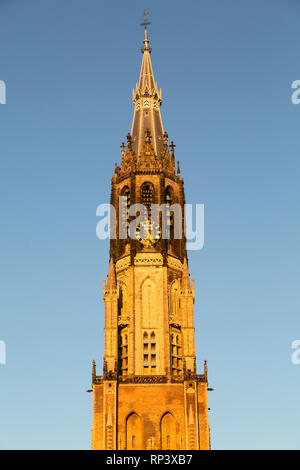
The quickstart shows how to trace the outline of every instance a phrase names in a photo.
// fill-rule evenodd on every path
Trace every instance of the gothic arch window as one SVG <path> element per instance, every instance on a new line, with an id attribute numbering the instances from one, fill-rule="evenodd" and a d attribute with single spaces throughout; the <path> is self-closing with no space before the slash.
<path id="1" fill-rule="evenodd" d="M 121 283 L 120 286 L 119 291 L 118 308 L 118 312 L 119 316 L 127 316 L 128 314 L 128 292 L 127 288 L 125 284 Z"/>
<path id="2" fill-rule="evenodd" d="M 170 208 L 174 202 L 174 199 L 173 190 L 171 186 L 167 186 L 165 193 L 166 214 L 166 225 L 167 237 L 165 238 L 169 239 L 174 238 L 174 215 L 170 210 Z"/>
<path id="3" fill-rule="evenodd" d="M 161 449 L 164 450 L 176 450 L 176 424 L 174 416 L 169 412 L 168 412 L 163 415 L 163 416 L 161 420 Z"/>
<path id="4" fill-rule="evenodd" d="M 128 373 L 128 327 L 124 327 L 121 331 L 119 335 L 119 365 L 121 375 L 127 375 Z"/>
<path id="5" fill-rule="evenodd" d="M 151 333 L 150 342 L 150 353 L 151 357 L 150 362 L 151 370 L 151 374 L 155 375 L 156 373 L 156 366 L 157 368 L 156 361 L 156 340 L 155 333 L 153 332 Z"/>
<path id="6" fill-rule="evenodd" d="M 144 332 L 143 337 L 143 356 L 144 374 L 151 375 L 149 374 L 155 375 L 156 373 L 157 368 L 156 357 L 156 337 L 154 332 L 152 330 L 151 334 L 147 332 Z"/>
<path id="7" fill-rule="evenodd" d="M 182 335 L 180 329 L 173 326 L 171 328 L 171 333 L 170 337 L 171 343 L 171 362 L 172 374 L 175 375 L 182 374 L 183 369 L 182 368 Z"/>
<path id="8" fill-rule="evenodd" d="M 128 318 L 128 290 L 126 285 L 121 282 L 119 287 L 118 310 L 118 321 L 119 325 L 118 342 L 119 370 L 122 375 L 127 375 L 128 373 Z"/>
<path id="9" fill-rule="evenodd" d="M 144 332 L 143 337 L 143 342 L 144 352 L 147 352 L 148 354 L 148 347 L 149 343 L 148 334 L 147 332 Z"/>
<path id="10" fill-rule="evenodd" d="M 128 237 L 129 223 L 129 219 L 130 199 L 130 190 L 128 186 L 124 186 L 121 191 L 121 196 L 126 198 L 125 203 L 126 206 L 122 212 L 121 218 L 122 232 Z"/>
<path id="11" fill-rule="evenodd" d="M 143 361 L 144 373 L 147 374 L 149 373 L 149 342 L 148 333 L 146 332 L 144 332 L 143 337 Z"/>
<path id="12" fill-rule="evenodd" d="M 126 449 L 129 450 L 142 450 L 142 422 L 140 416 L 139 416 L 134 412 L 127 417 L 126 424 Z"/>
<path id="13" fill-rule="evenodd" d="M 148 219 L 152 218 L 151 217 L 151 205 L 153 204 L 154 200 L 154 189 L 153 184 L 149 182 L 146 182 L 142 184 L 141 189 L 141 201 L 143 205 L 147 207 L 148 213 Z"/>
<path id="14" fill-rule="evenodd" d="M 169 316 L 171 325 L 170 336 L 171 363 L 171 370 L 174 375 L 182 374 L 183 370 L 182 353 L 182 344 L 181 321 L 180 294 L 180 283 L 177 279 L 171 285 L 170 291 L 169 310 Z"/>
<path id="15" fill-rule="evenodd" d="M 165 192 L 165 194 L 166 204 L 170 206 L 172 203 L 173 190 L 171 186 L 167 186 Z"/>

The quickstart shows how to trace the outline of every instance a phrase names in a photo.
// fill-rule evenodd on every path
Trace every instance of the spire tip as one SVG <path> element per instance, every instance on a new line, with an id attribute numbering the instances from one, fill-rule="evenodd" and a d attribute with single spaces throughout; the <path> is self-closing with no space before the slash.
<path id="1" fill-rule="evenodd" d="M 142 50 L 143 54 L 147 49 L 150 53 L 151 52 L 151 48 L 149 46 L 149 42 L 147 32 L 147 25 L 148 25 L 152 24 L 148 21 L 147 20 L 147 15 L 148 13 L 145 9 L 144 14 L 144 19 L 143 23 L 140 23 L 141 26 L 144 26 L 145 31 L 144 36 L 144 41 L 143 39 L 144 47 L 143 45 Z"/>

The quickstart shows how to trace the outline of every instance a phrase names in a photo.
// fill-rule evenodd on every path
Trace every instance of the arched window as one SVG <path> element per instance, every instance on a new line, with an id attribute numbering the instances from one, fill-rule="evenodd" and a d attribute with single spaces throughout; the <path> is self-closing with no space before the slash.
<path id="1" fill-rule="evenodd" d="M 122 329 L 119 338 L 119 360 L 121 375 L 127 375 L 128 373 L 128 329 L 127 327 Z"/>
<path id="2" fill-rule="evenodd" d="M 128 293 L 127 286 L 123 283 L 121 283 L 119 288 L 118 309 L 118 317 L 119 329 L 118 338 L 119 360 L 119 370 L 122 375 L 128 375 Z"/>
<path id="3" fill-rule="evenodd" d="M 140 417 L 135 413 L 131 413 L 128 417 L 126 421 L 126 449 L 129 450 L 142 450 L 142 422 Z"/>
<path id="4" fill-rule="evenodd" d="M 124 316 L 128 315 L 128 293 L 127 288 L 125 284 L 121 283 L 120 286 L 119 290 L 118 309 L 118 315 L 120 316 Z"/>
<path id="5" fill-rule="evenodd" d="M 171 413 L 168 412 L 162 417 L 161 422 L 161 449 L 164 450 L 176 450 L 176 424 L 175 419 Z"/>
<path id="6" fill-rule="evenodd" d="M 142 184 L 141 189 L 141 201 L 143 205 L 147 207 L 148 213 L 148 219 L 152 218 L 151 217 L 151 205 L 153 204 L 154 200 L 154 188 L 151 182 L 146 182 Z"/>
<path id="7" fill-rule="evenodd" d="M 126 186 L 122 188 L 121 192 L 121 196 L 125 198 L 126 198 L 125 203 L 125 207 L 126 208 L 122 207 L 121 222 L 121 232 L 123 237 L 128 237 L 129 223 L 129 218 L 130 198 L 130 191 L 128 186 Z"/>
<path id="8" fill-rule="evenodd" d="M 172 332 L 170 337 L 171 341 L 171 358 L 172 374 L 177 375 L 182 373 L 182 342 L 181 331 L 173 326 L 171 328 L 171 332 Z"/>
<path id="9" fill-rule="evenodd" d="M 143 339 L 143 361 L 144 373 L 147 374 L 149 373 L 149 344 L 148 333 L 146 332 L 144 332 Z"/>
<path id="10" fill-rule="evenodd" d="M 150 335 L 146 332 L 144 332 L 143 337 L 143 358 L 144 370 L 144 374 L 150 374 L 155 375 L 156 373 L 157 368 L 156 359 L 156 339 L 155 334 L 152 330 L 152 332 Z"/>
<path id="11" fill-rule="evenodd" d="M 153 331 L 151 334 L 150 350 L 151 356 L 151 364 L 150 362 L 151 368 L 151 374 L 155 375 L 156 373 L 156 341 L 155 334 Z"/>
<path id="12" fill-rule="evenodd" d="M 172 188 L 169 186 L 167 186 L 166 191 L 166 204 L 170 206 L 172 203 Z"/>
<path id="13" fill-rule="evenodd" d="M 171 205 L 172 207 L 173 201 L 173 191 L 172 189 L 169 185 L 166 189 L 165 194 L 166 214 L 166 232 L 167 230 L 166 238 L 169 239 L 174 237 L 174 215 L 170 210 Z"/>

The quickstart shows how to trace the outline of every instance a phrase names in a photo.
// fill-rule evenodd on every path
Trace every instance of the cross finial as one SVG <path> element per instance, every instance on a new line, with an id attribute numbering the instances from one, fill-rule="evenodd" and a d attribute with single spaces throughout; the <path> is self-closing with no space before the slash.
<path id="1" fill-rule="evenodd" d="M 147 25 L 149 25 L 152 23 L 148 22 L 147 21 L 147 15 L 148 13 L 145 9 L 144 14 L 144 22 L 139 25 L 146 27 L 145 28 L 146 31 L 147 29 Z"/>
<path id="2" fill-rule="evenodd" d="M 174 150 L 176 146 L 172 140 L 171 142 L 171 146 L 170 144 L 171 151 L 171 155 L 174 160 L 175 155 L 174 154 Z"/>
<path id="3" fill-rule="evenodd" d="M 131 145 L 132 141 L 131 135 L 129 132 L 127 135 L 127 148 L 130 149 L 131 149 Z"/>
<path id="4" fill-rule="evenodd" d="M 120 147 L 122 150 L 122 158 L 125 154 L 125 144 L 123 141 L 122 144 Z"/>
<path id="5" fill-rule="evenodd" d="M 144 26 L 145 30 L 144 40 L 143 41 L 144 45 L 142 48 L 142 49 L 143 54 L 145 50 L 151 52 L 151 48 L 149 46 L 149 42 L 147 34 L 147 25 L 152 24 L 148 21 L 147 20 L 147 11 L 144 11 L 144 22 L 139 24 L 142 26 Z"/>

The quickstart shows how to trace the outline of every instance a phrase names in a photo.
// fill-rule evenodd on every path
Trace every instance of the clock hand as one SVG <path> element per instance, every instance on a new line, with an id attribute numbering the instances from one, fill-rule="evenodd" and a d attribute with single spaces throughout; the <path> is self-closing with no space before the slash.
<path id="1" fill-rule="evenodd" d="M 151 236 L 148 229 L 146 229 L 148 236 L 148 237 L 150 241 L 154 241 Z"/>

